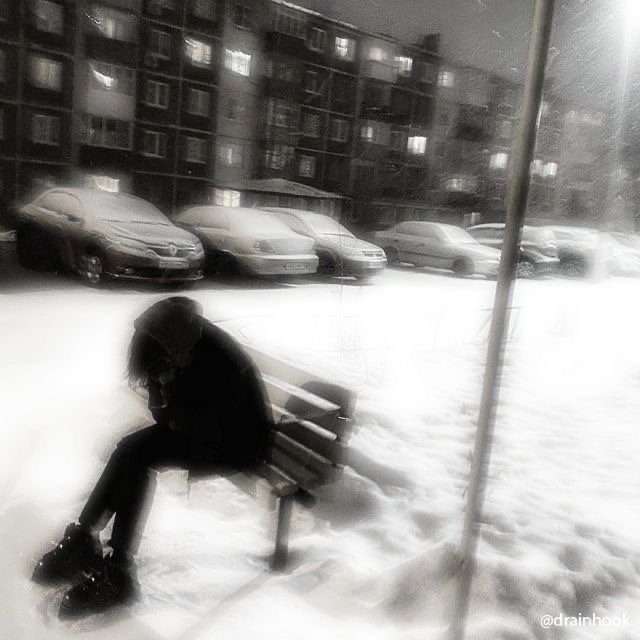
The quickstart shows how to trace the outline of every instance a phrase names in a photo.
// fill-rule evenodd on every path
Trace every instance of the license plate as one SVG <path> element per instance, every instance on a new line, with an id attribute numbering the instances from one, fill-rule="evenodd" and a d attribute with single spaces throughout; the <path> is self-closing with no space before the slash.
<path id="1" fill-rule="evenodd" d="M 185 259 L 160 259 L 159 267 L 163 269 L 183 269 L 188 267 L 188 261 Z"/>
<path id="2" fill-rule="evenodd" d="M 302 270 L 306 267 L 304 263 L 286 263 L 285 265 L 285 269 L 290 270 Z"/>

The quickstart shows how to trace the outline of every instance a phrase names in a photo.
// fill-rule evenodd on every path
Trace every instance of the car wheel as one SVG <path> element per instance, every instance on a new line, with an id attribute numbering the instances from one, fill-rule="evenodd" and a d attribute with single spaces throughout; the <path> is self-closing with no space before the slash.
<path id="1" fill-rule="evenodd" d="M 322 275 L 336 275 L 337 267 L 336 261 L 334 257 L 330 252 L 326 251 L 317 251 L 317 253 L 319 260 L 317 269 L 315 273 Z"/>
<path id="2" fill-rule="evenodd" d="M 45 271 L 53 269 L 55 265 L 51 244 L 43 233 L 32 227 L 28 226 L 23 226 L 17 230 L 16 237 L 16 250 L 18 262 L 22 268 L 39 271 Z"/>
<path id="3" fill-rule="evenodd" d="M 468 259 L 464 258 L 458 258 L 454 260 L 452 267 L 452 271 L 458 276 L 467 276 L 473 272 L 473 266 Z"/>
<path id="4" fill-rule="evenodd" d="M 366 284 L 371 282 L 374 278 L 374 274 L 369 273 L 365 273 L 363 274 L 359 274 L 355 275 L 355 279 L 361 284 Z"/>
<path id="5" fill-rule="evenodd" d="M 527 260 L 525 260 L 518 263 L 516 272 L 516 276 L 520 278 L 532 278 L 535 274 L 535 267 L 533 263 Z"/>
<path id="6" fill-rule="evenodd" d="M 94 250 L 88 250 L 80 255 L 78 262 L 78 272 L 82 279 L 88 284 L 92 286 L 96 286 L 102 283 L 105 277 L 104 266 L 104 261 L 100 254 Z"/>
<path id="7" fill-rule="evenodd" d="M 392 264 L 399 264 L 399 254 L 397 250 L 393 247 L 385 247 L 383 249 L 385 253 L 387 259 L 387 263 L 391 265 Z"/>
<path id="8" fill-rule="evenodd" d="M 587 272 L 587 265 L 584 259 L 577 257 L 568 257 L 561 260 L 560 265 L 560 269 L 563 274 L 569 277 L 574 277 L 576 278 L 585 276 Z"/>

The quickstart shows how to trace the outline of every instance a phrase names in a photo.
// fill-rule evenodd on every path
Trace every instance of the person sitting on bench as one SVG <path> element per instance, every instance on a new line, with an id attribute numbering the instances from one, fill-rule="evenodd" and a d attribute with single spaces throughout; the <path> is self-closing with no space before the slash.
<path id="1" fill-rule="evenodd" d="M 167 468 L 180 468 L 200 474 L 247 471 L 266 459 L 272 425 L 267 409 L 266 395 L 259 373 L 250 359 L 229 335 L 203 318 L 199 305 L 188 297 L 176 296 L 155 303 L 137 319 L 129 354 L 129 381 L 148 392 L 148 405 L 156 423 L 124 437 L 116 447 L 76 522 L 69 524 L 56 548 L 45 554 L 35 567 L 32 579 L 42 585 L 74 580 L 75 584 L 63 597 L 59 612 L 61 618 L 77 617 L 132 603 L 137 599 L 139 590 L 133 561 L 155 489 L 155 471 Z M 99 534 L 115 515 L 109 547 L 113 550 L 104 559 Z"/>

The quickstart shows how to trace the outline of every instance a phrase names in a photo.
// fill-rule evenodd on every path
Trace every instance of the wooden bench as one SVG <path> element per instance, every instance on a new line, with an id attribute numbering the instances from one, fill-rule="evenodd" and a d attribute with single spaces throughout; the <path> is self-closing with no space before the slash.
<path id="1" fill-rule="evenodd" d="M 351 434 L 351 417 L 355 402 L 354 394 L 341 385 L 321 379 L 292 364 L 245 346 L 245 351 L 251 356 L 261 373 L 273 414 L 275 427 L 270 454 L 266 462 L 260 466 L 256 474 L 237 474 L 227 478 L 244 491 L 256 496 L 259 482 L 266 482 L 277 502 L 277 518 L 275 547 L 271 562 L 272 569 L 283 569 L 287 560 L 290 523 L 293 503 L 309 508 L 316 503 L 315 490 L 334 482 L 342 471 L 347 443 Z"/>

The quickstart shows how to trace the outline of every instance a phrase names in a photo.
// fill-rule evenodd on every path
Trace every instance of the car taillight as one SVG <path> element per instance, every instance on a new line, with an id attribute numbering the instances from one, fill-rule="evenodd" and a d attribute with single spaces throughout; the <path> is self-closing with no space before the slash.
<path id="1" fill-rule="evenodd" d="M 259 252 L 264 253 L 276 253 L 270 243 L 266 240 L 259 240 L 254 243 L 253 247 Z"/>

